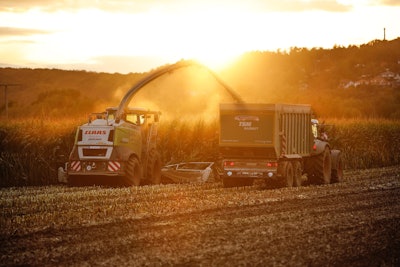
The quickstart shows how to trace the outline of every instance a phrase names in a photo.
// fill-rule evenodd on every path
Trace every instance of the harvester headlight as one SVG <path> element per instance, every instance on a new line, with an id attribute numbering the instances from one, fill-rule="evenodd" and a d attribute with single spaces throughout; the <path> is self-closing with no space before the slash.
<path id="1" fill-rule="evenodd" d="M 89 162 L 86 166 L 86 170 L 89 171 L 96 169 L 96 163 L 94 162 Z"/>

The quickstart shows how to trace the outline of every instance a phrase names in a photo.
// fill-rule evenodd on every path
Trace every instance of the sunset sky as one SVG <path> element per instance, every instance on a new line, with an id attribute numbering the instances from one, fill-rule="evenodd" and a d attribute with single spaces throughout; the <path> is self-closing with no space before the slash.
<path id="1" fill-rule="evenodd" d="M 391 40 L 400 37 L 400 0 L 248 0 L 244 1 L 228 0 L 115 0 L 105 1 L 67 0 L 0 0 L 0 67 L 52 68 L 124 73 L 135 72 L 145 72 L 162 65 L 175 62 L 181 59 L 196 59 L 212 68 L 217 69 L 244 52 L 256 50 L 267 51 L 285 50 L 291 47 L 316 47 L 331 48 L 335 45 L 343 46 L 363 44 L 375 39 L 383 39 L 386 27 L 386 39 Z"/>

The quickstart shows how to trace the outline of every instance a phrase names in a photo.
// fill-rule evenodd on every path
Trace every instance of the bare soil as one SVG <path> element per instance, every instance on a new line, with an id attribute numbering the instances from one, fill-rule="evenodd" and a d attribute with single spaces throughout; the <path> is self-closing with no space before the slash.
<path id="1" fill-rule="evenodd" d="M 190 266 L 236 266 L 240 265 L 279 266 L 400 266 L 400 166 L 385 168 L 345 172 L 345 181 L 335 184 L 294 188 L 269 189 L 259 181 L 253 187 L 224 189 L 220 183 L 148 186 L 140 188 L 119 188 L 115 189 L 95 187 L 81 188 L 70 188 L 66 186 L 0 189 L 1 218 L 0 243 L 0 266 L 23 265 L 45 265 L 68 266 L 74 265 L 109 266 L 177 265 Z"/>

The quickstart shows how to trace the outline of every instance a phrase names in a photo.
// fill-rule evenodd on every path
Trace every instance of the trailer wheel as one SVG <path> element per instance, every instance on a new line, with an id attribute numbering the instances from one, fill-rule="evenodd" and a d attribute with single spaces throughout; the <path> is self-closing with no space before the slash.
<path id="1" fill-rule="evenodd" d="M 337 183 L 342 181 L 343 179 L 343 163 L 341 155 L 341 153 L 338 153 L 335 160 L 336 160 L 336 165 L 335 169 L 332 169 L 331 176 L 331 183 Z"/>
<path id="2" fill-rule="evenodd" d="M 160 184 L 161 182 L 161 163 L 159 154 L 154 150 L 153 149 L 150 153 L 148 162 L 147 167 L 147 181 L 151 184 L 155 185 L 156 184 Z"/>
<path id="3" fill-rule="evenodd" d="M 293 183 L 295 187 L 300 187 L 302 183 L 302 172 L 301 163 L 298 161 L 294 161 L 293 163 L 292 161 L 293 169 L 294 178 L 293 182 L 295 183 Z"/>
<path id="4" fill-rule="evenodd" d="M 131 157 L 128 161 L 126 167 L 126 176 L 123 177 L 122 181 L 124 186 L 139 186 L 141 181 L 141 174 L 139 162 L 136 157 Z"/>
<path id="5" fill-rule="evenodd" d="M 279 185 L 280 183 L 282 187 L 293 187 L 294 173 L 293 164 L 292 166 L 291 162 L 285 161 L 280 163 L 280 168 L 279 173 L 280 173 L 282 178 L 281 179 L 279 182 Z"/>
<path id="6" fill-rule="evenodd" d="M 223 184 L 225 188 L 236 187 L 250 186 L 253 185 L 254 180 L 250 178 L 245 178 L 237 177 L 231 178 L 233 177 L 223 177 Z"/>
<path id="7" fill-rule="evenodd" d="M 325 152 L 323 152 L 317 156 L 313 157 L 311 163 L 311 172 L 310 172 L 308 177 L 312 183 L 319 184 L 329 184 L 331 181 L 331 173 L 332 169 L 331 160 L 331 156 L 329 147 L 326 147 L 324 151 Z"/>

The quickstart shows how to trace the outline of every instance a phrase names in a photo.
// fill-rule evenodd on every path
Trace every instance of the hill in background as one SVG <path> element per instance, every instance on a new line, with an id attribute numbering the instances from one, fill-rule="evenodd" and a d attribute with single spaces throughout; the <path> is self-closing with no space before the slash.
<path id="1" fill-rule="evenodd" d="M 300 48 L 293 48 L 289 51 L 266 52 L 258 51 L 246 53 L 230 66 L 219 73 L 221 78 L 242 96 L 245 101 L 271 103 L 275 102 L 312 104 L 319 117 L 367 117 L 400 118 L 400 42 L 400 38 L 390 41 L 375 41 L 359 46 L 340 47 L 336 46 L 331 49 L 316 48 L 312 49 Z M 9 118 L 44 116 L 49 118 L 70 117 L 82 117 L 91 112 L 102 111 L 108 106 L 117 106 L 127 90 L 148 73 L 115 74 L 80 71 L 69 71 L 53 69 L 34 69 L 0 68 L 0 84 L 12 83 L 21 85 L 8 88 Z M 195 69 L 191 69 L 179 74 L 170 75 L 153 84 L 138 96 L 137 104 L 169 112 L 174 111 L 178 114 L 197 113 L 213 113 L 217 107 L 217 102 L 230 101 L 219 88 L 217 84 Z M 4 118 L 5 106 L 4 97 L 0 97 L 0 111 Z"/>

